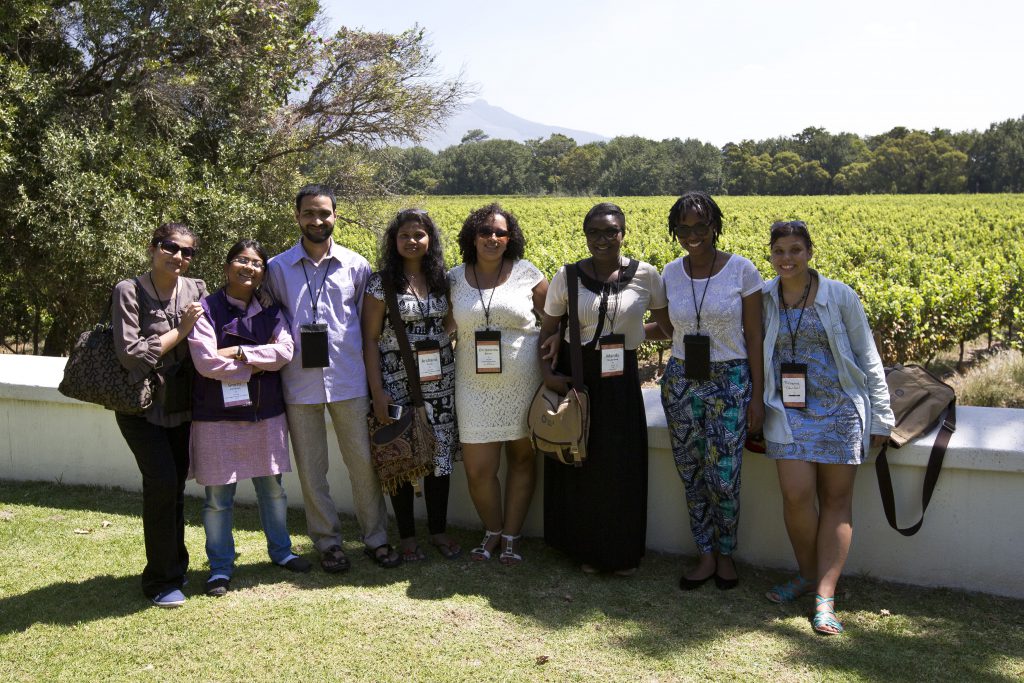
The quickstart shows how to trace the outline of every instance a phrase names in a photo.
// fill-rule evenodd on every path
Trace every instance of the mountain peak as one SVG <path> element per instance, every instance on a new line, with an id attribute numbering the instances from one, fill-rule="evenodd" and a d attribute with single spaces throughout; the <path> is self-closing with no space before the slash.
<path id="1" fill-rule="evenodd" d="M 425 141 L 424 146 L 434 151 L 438 151 L 447 147 L 460 144 L 462 138 L 469 130 L 480 129 L 491 139 L 508 139 L 523 142 L 530 139 L 545 138 L 557 133 L 573 138 L 579 144 L 608 140 L 609 138 L 595 133 L 538 123 L 515 115 L 500 107 L 492 105 L 483 99 L 476 99 L 465 108 L 450 119 L 443 130 L 431 138 Z"/>

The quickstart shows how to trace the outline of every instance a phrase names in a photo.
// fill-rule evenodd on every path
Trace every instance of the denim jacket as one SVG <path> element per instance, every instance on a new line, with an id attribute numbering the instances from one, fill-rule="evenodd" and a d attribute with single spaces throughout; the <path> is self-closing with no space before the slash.
<path id="1" fill-rule="evenodd" d="M 813 305 L 824 327 L 832 354 L 838 366 L 838 375 L 842 387 L 853 403 L 865 428 L 863 439 L 864 453 L 868 453 L 871 435 L 888 435 L 895 422 L 889 399 L 883 366 L 875 346 L 863 307 L 856 293 L 847 284 L 818 275 L 818 288 Z M 764 363 L 765 373 L 764 390 L 765 412 L 764 434 L 766 439 L 778 443 L 792 443 L 793 439 L 773 367 L 773 356 L 780 326 L 779 303 L 779 277 L 765 284 L 763 302 L 765 335 L 764 344 Z"/>

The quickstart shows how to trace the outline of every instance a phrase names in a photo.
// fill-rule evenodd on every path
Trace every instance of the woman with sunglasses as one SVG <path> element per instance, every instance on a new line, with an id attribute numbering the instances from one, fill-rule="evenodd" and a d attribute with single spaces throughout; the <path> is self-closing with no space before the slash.
<path id="1" fill-rule="evenodd" d="M 648 325 L 649 338 L 671 338 L 672 354 L 661 382 L 661 397 L 668 425 L 675 463 L 684 485 L 691 529 L 699 554 L 698 563 L 683 574 L 678 584 L 682 590 L 696 589 L 712 578 L 721 591 L 737 587 L 739 579 L 732 557 L 737 545 L 741 459 L 747 433 L 759 433 L 764 418 L 763 393 L 761 299 L 762 279 L 754 265 L 746 258 L 720 250 L 716 245 L 722 232 L 722 212 L 707 193 L 693 191 L 680 196 L 668 213 L 668 231 L 687 253 L 666 265 L 663 273 L 668 299 L 669 325 Z"/>
<path id="2" fill-rule="evenodd" d="M 210 571 L 204 593 L 215 598 L 227 594 L 234 571 L 235 549 L 232 531 L 233 503 L 237 482 L 252 478 L 270 560 L 289 571 L 304 573 L 311 570 L 311 562 L 294 554 L 287 528 L 287 498 L 281 483 L 281 473 L 290 471 L 287 422 L 279 369 L 291 360 L 294 346 L 285 317 L 277 306 L 263 307 L 257 295 L 265 274 L 268 256 L 258 241 L 243 238 L 228 250 L 224 267 L 225 286 L 201 301 L 204 314 L 196 323 L 189 336 L 189 347 L 197 374 L 193 389 L 191 447 L 191 472 L 198 483 L 205 486 L 205 502 L 202 513 Z"/>
<path id="3" fill-rule="evenodd" d="M 150 269 L 140 276 L 122 281 L 115 286 L 111 317 L 116 351 L 121 364 L 139 380 L 155 370 L 158 381 L 152 405 L 141 415 L 115 413 L 118 426 L 136 460 L 143 478 L 143 526 L 147 563 L 142 575 L 142 592 L 158 607 L 175 607 L 184 603 L 182 588 L 190 559 L 184 540 L 184 488 L 189 465 L 190 412 L 187 389 L 183 390 L 175 380 L 180 363 L 188 361 L 188 346 L 182 343 L 202 314 L 200 300 L 207 294 L 204 281 L 185 277 L 198 245 L 198 238 L 185 224 L 167 222 L 156 229 L 149 244 Z"/>
<path id="4" fill-rule="evenodd" d="M 485 529 L 484 539 L 470 552 L 473 560 L 488 560 L 501 542 L 500 561 L 508 566 L 522 562 L 519 546 L 520 533 L 535 487 L 535 458 L 527 425 L 528 406 L 541 379 L 537 349 L 537 317 L 543 309 L 548 283 L 538 268 L 524 258 L 525 240 L 515 216 L 495 203 L 474 211 L 466 218 L 458 238 L 463 263 L 448 273 L 454 319 L 458 330 L 456 354 L 456 412 L 470 494 Z M 502 445 L 507 457 L 504 505 L 498 475 Z"/>
<path id="5" fill-rule="evenodd" d="M 427 417 L 436 439 L 432 471 L 422 479 L 430 542 L 445 559 L 455 560 L 463 550 L 446 532 L 448 503 L 452 462 L 461 458 L 455 414 L 455 363 L 449 332 L 455 329 L 451 314 L 440 233 L 431 217 L 423 210 L 409 209 L 398 212 L 385 231 L 378 271 L 370 276 L 363 299 L 361 318 L 364 358 L 375 418 L 380 425 L 394 422 L 388 409 L 395 405 L 412 411 L 412 396 L 399 342 L 389 314 L 384 284 L 389 281 L 395 290 L 402 326 L 420 368 L 419 380 Z M 414 491 L 411 483 L 405 482 L 390 496 L 399 531 L 401 556 L 404 562 L 415 562 L 427 559 L 416 541 L 414 514 Z"/>
<path id="6" fill-rule="evenodd" d="M 894 423 L 884 372 L 860 299 L 849 286 L 818 274 L 808 266 L 813 256 L 813 242 L 803 221 L 774 222 L 770 237 L 770 261 L 778 276 L 765 285 L 764 308 L 765 437 L 767 457 L 775 459 L 783 498 L 784 521 L 800 569 L 796 577 L 767 591 L 766 598 L 775 603 L 788 603 L 811 591 L 815 591 L 814 631 L 827 635 L 842 633 L 843 627 L 835 613 L 835 590 L 852 541 L 852 499 L 856 469 L 870 448 L 883 445 Z"/>
<path id="7" fill-rule="evenodd" d="M 582 222 L 590 257 L 576 264 L 583 379 L 590 397 L 590 423 L 586 461 L 577 469 L 546 458 L 544 474 L 544 536 L 547 543 L 571 556 L 587 574 L 605 571 L 628 577 L 635 572 L 646 550 L 648 462 L 647 424 L 635 349 L 644 340 L 644 315 L 649 309 L 653 317 L 667 324 L 666 301 L 663 282 L 655 266 L 620 255 L 626 229 L 625 215 L 616 204 L 602 203 L 592 207 Z M 553 276 L 547 299 L 540 337 L 546 339 L 559 331 L 560 318 L 568 311 L 568 275 L 564 266 Z M 556 373 L 544 362 L 545 384 L 551 389 L 565 394 L 571 374 L 571 349 L 567 331 L 565 342 L 560 344 Z"/>

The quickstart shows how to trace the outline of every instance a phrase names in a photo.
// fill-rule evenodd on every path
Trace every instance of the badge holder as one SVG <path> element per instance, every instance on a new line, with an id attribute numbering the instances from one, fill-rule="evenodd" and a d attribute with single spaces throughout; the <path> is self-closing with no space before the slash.
<path id="1" fill-rule="evenodd" d="M 601 337 L 599 341 L 599 346 L 601 357 L 601 378 L 619 376 L 623 375 L 625 358 L 625 338 L 623 334 L 609 334 Z"/>
<path id="2" fill-rule="evenodd" d="M 417 360 L 420 383 L 441 380 L 442 372 L 440 349 L 440 343 L 436 340 L 428 339 L 415 342 L 415 352 Z"/>
<path id="3" fill-rule="evenodd" d="M 222 381 L 221 384 L 224 408 L 244 407 L 252 405 L 247 382 L 236 382 Z"/>
<path id="4" fill-rule="evenodd" d="M 316 368 L 327 367 L 329 364 L 327 323 L 309 323 L 300 325 L 301 360 L 303 368 Z"/>
<path id="5" fill-rule="evenodd" d="M 710 379 L 710 336 L 701 334 L 686 334 L 683 339 L 685 356 L 684 365 L 684 377 L 691 380 L 704 381 Z"/>
<path id="6" fill-rule="evenodd" d="M 501 352 L 501 332 L 489 330 L 476 330 L 475 335 L 476 374 L 502 373 Z"/>
<path id="7" fill-rule="evenodd" d="M 806 409 L 807 365 L 802 363 L 781 363 L 780 389 L 782 394 L 783 404 L 786 408 L 801 409 Z"/>

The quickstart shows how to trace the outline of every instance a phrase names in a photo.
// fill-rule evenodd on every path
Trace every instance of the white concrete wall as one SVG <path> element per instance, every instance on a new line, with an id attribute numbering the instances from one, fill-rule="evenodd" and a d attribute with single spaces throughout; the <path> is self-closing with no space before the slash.
<path id="1" fill-rule="evenodd" d="M 855 489 L 855 533 L 846 571 L 913 584 L 959 588 L 1024 598 L 1024 468 L 1024 410 L 959 407 L 958 422 L 924 526 L 918 534 L 907 539 L 888 527 L 881 507 L 873 464 L 861 467 Z M 64 359 L 0 354 L 0 478 L 117 486 L 132 490 L 140 489 L 140 475 L 109 411 L 63 397 L 56 389 L 62 375 Z M 742 561 L 772 567 L 795 567 L 782 520 L 781 499 L 773 463 L 759 455 L 746 453 L 742 474 L 742 505 L 737 556 Z M 645 391 L 649 428 L 650 450 L 648 547 L 664 551 L 691 554 L 696 553 L 688 526 L 682 486 L 675 469 L 657 390 Z M 917 520 L 924 470 L 933 437 L 929 436 L 890 453 L 899 521 L 905 526 Z M 458 466 L 454 469 L 450 505 L 450 522 L 460 526 L 480 526 L 466 488 L 464 470 Z M 332 438 L 330 485 L 340 509 L 351 512 L 351 487 Z M 542 536 L 541 479 L 524 531 L 530 536 Z M 302 505 L 301 492 L 295 475 L 283 477 L 291 505 Z M 238 500 L 253 501 L 252 487 L 240 485 Z M 191 482 L 187 493 L 200 497 L 202 488 Z"/>

